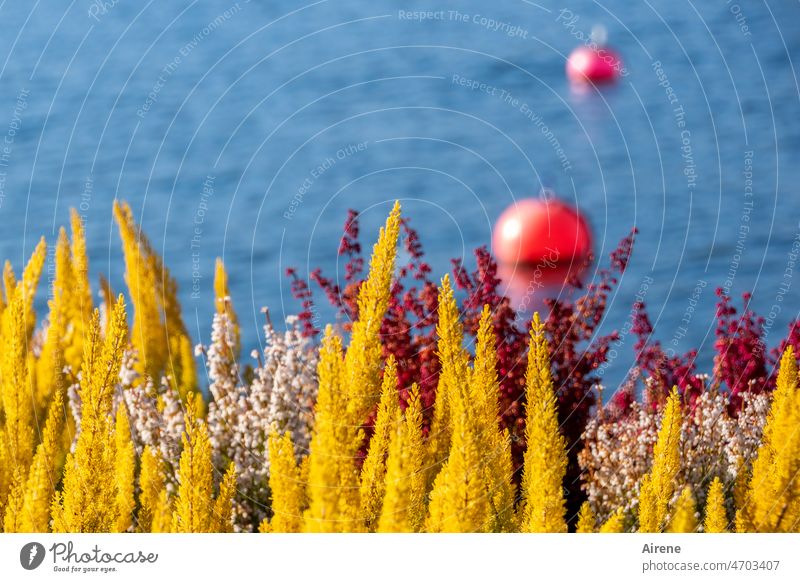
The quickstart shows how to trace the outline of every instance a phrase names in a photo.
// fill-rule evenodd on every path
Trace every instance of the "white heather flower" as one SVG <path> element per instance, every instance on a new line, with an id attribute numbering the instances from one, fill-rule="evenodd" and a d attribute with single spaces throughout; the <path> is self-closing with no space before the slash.
<path id="1" fill-rule="evenodd" d="M 181 450 L 181 436 L 184 425 L 184 413 L 179 396 L 168 377 L 163 377 L 157 388 L 150 379 L 144 380 L 136 371 L 138 355 L 135 350 L 129 349 L 124 352 L 117 386 L 114 395 L 114 411 L 123 401 L 127 409 L 132 435 L 132 439 L 137 456 L 141 455 L 145 446 L 150 446 L 159 452 L 164 463 L 167 489 L 171 494 L 174 489 Z"/>
<path id="2" fill-rule="evenodd" d="M 199 347 L 198 351 L 206 354 L 206 363 L 211 383 L 209 387 L 213 398 L 209 405 L 208 424 L 216 465 L 221 472 L 231 460 L 236 464 L 240 492 L 234 503 L 236 529 L 254 529 L 265 516 L 269 497 L 268 487 L 269 469 L 267 439 L 273 424 L 280 433 L 290 432 L 299 458 L 307 453 L 317 389 L 317 350 L 312 341 L 300 333 L 296 317 L 287 318 L 287 332 L 279 335 L 269 322 L 265 327 L 266 344 L 262 362 L 257 351 L 253 354 L 260 362 L 253 372 L 252 384 L 248 385 L 240 378 L 239 366 L 233 355 L 234 328 L 226 313 L 216 313 L 212 327 L 212 343 L 207 349 Z"/>
<path id="3" fill-rule="evenodd" d="M 732 488 L 740 470 L 751 462 L 758 447 L 769 408 L 769 395 L 743 394 L 743 408 L 736 417 L 729 414 L 729 395 L 711 388 L 703 392 L 692 405 L 684 405 L 681 435 L 681 471 L 678 478 L 681 485 L 690 485 L 699 508 L 704 505 L 708 487 L 714 477 L 719 477 L 726 489 Z M 650 405 L 634 402 L 623 417 L 606 417 L 601 413 L 589 421 L 583 435 L 584 448 L 578 455 L 583 474 L 583 486 L 597 518 L 604 521 L 618 508 L 632 511 L 637 505 L 640 480 L 649 469 L 652 462 L 652 453 L 662 415 Z M 676 499 L 683 487 L 675 487 Z"/>

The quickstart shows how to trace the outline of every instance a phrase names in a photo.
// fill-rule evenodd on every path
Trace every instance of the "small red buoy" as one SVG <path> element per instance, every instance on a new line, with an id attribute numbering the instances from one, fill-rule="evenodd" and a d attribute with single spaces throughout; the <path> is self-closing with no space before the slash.
<path id="1" fill-rule="evenodd" d="M 493 236 L 493 251 L 499 262 L 509 265 L 517 265 L 535 268 L 543 264 L 557 266 L 582 264 L 592 251 L 592 234 L 587 222 L 577 210 L 563 201 L 554 198 L 546 199 L 532 199 L 518 201 L 503 212 L 495 226 Z"/>
<path id="2" fill-rule="evenodd" d="M 622 65 L 620 57 L 613 50 L 602 46 L 595 48 L 582 46 L 575 49 L 569 56 L 566 67 L 567 76 L 572 81 L 578 83 L 590 82 L 595 83 L 607 83 L 615 80 L 621 75 Z"/>

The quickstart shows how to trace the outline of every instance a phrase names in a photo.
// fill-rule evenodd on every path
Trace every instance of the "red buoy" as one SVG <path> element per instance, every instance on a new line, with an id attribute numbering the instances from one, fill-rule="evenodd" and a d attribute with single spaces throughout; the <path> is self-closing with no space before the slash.
<path id="1" fill-rule="evenodd" d="M 552 199 L 525 199 L 517 202 L 504 211 L 495 225 L 493 236 L 493 251 L 499 262 L 509 265 L 516 265 L 536 268 L 542 264 L 573 265 L 582 264 L 592 251 L 592 238 L 591 231 L 586 221 L 575 208 L 560 200 Z"/>
<path id="2" fill-rule="evenodd" d="M 620 76 L 622 69 L 622 62 L 619 56 L 612 50 L 603 46 L 593 48 L 586 46 L 582 46 L 575 49 L 569 56 L 566 67 L 567 76 L 572 81 L 578 83 L 606 83 L 614 81 Z"/>

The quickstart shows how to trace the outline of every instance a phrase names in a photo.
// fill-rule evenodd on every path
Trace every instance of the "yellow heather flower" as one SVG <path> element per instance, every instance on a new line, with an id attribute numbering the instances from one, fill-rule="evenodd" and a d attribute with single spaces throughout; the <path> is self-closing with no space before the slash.
<path id="1" fill-rule="evenodd" d="M 578 517 L 578 521 L 576 531 L 576 533 L 592 533 L 595 531 L 596 523 L 596 519 L 594 514 L 588 501 L 585 501 L 581 506 Z"/>
<path id="2" fill-rule="evenodd" d="M 21 290 L 24 300 L 24 318 L 26 329 L 26 337 L 30 339 L 34 330 L 36 321 L 35 313 L 33 306 L 36 291 L 47 255 L 47 249 L 44 237 L 42 237 L 25 267 L 21 284 Z"/>
<path id="3" fill-rule="evenodd" d="M 0 320 L 1 322 L 4 311 L 6 307 L 6 295 L 4 287 L 0 287 Z M 5 266 L 8 268 L 10 263 L 6 262 Z M 2 337 L 2 333 L 0 330 L 0 338 Z"/>
<path id="4" fill-rule="evenodd" d="M 73 370 L 80 369 L 83 352 L 83 347 L 90 323 L 93 309 L 93 302 L 90 281 L 85 234 L 81 218 L 76 209 L 71 209 L 70 219 L 72 240 L 71 247 L 71 265 L 72 287 L 70 291 L 69 320 L 71 327 L 71 335 L 66 343 L 64 357 Z M 113 295 L 109 294 L 109 306 L 113 301 Z"/>
<path id="5" fill-rule="evenodd" d="M 437 325 L 438 345 L 438 356 L 442 366 L 439 376 L 434 412 L 427 445 L 428 451 L 428 489 L 432 486 L 434 479 L 440 471 L 448 455 L 452 430 L 452 414 L 450 408 L 451 393 L 456 392 L 459 386 L 468 386 L 468 359 L 463 349 L 463 329 L 460 322 L 458 309 L 448 275 L 442 278 L 438 301 L 438 321 Z"/>
<path id="6" fill-rule="evenodd" d="M 674 491 L 676 477 L 680 469 L 680 437 L 682 420 L 680 398 L 677 388 L 673 388 L 666 404 L 661 426 L 654 449 L 654 458 L 651 470 L 642 480 L 639 496 L 639 532 L 661 532 L 667 514 L 668 506 Z"/>
<path id="7" fill-rule="evenodd" d="M 23 513 L 25 477 L 21 470 L 17 468 L 14 473 L 7 501 L 4 508 L 3 523 L 3 531 L 6 533 L 20 533 L 24 531 L 23 526 Z"/>
<path id="8" fill-rule="evenodd" d="M 163 531 L 158 527 L 159 523 L 163 523 L 167 507 L 162 501 L 162 493 L 166 494 L 163 462 L 158 452 L 148 445 L 144 449 L 141 456 L 141 465 L 139 481 L 140 489 L 139 499 L 140 507 L 137 517 L 137 531 L 145 533 Z"/>
<path id="9" fill-rule="evenodd" d="M 532 322 L 526 374 L 526 390 L 527 406 L 526 431 L 527 449 L 524 456 L 522 495 L 523 499 L 521 530 L 527 532 L 566 532 L 565 511 L 565 502 L 563 494 L 563 480 L 566 472 L 567 460 L 565 441 L 559 430 L 557 403 L 553 388 L 548 342 L 545 336 L 544 326 L 536 312 Z"/>
<path id="10" fill-rule="evenodd" d="M 234 310 L 230 293 L 228 286 L 228 276 L 221 258 L 217 258 L 215 268 L 214 282 L 215 300 L 215 308 L 217 313 L 226 315 L 231 325 L 231 332 L 234 338 L 234 345 L 230 346 L 231 352 L 231 359 L 235 361 L 239 360 L 240 350 L 240 328 L 237 315 Z"/>
<path id="11" fill-rule="evenodd" d="M 613 513 L 605 523 L 599 528 L 599 533 L 624 533 L 624 523 L 625 517 L 623 509 L 619 509 Z"/>
<path id="12" fill-rule="evenodd" d="M 440 373 L 437 385 L 433 415 L 426 444 L 426 475 L 427 489 L 431 488 L 434 480 L 441 468 L 447 457 L 451 436 L 450 415 L 445 388 L 445 382 Z"/>
<path id="13" fill-rule="evenodd" d="M 184 400 L 188 393 L 197 391 L 196 372 L 187 330 L 183 321 L 177 296 L 177 284 L 135 222 L 130 208 L 127 204 L 115 202 L 114 214 L 120 229 L 126 268 L 125 276 L 134 310 L 132 334 L 132 343 L 138 354 L 137 371 L 157 382 L 163 374 L 168 377 Z M 196 405 L 202 407 L 202 401 L 195 399 Z"/>
<path id="14" fill-rule="evenodd" d="M 737 512 L 737 531 L 764 532 L 800 532 L 800 481 L 797 477 L 800 472 L 800 392 L 798 388 L 798 370 L 793 348 L 788 346 L 782 357 L 776 387 L 761 444 L 752 468 L 752 472 L 743 507 Z"/>
<path id="15" fill-rule="evenodd" d="M 59 476 L 60 461 L 63 460 L 62 445 L 62 430 L 64 418 L 63 397 L 61 391 L 56 391 L 49 408 L 41 443 L 37 447 L 25 487 L 25 494 L 22 513 L 22 526 L 20 531 L 34 533 L 48 533 L 51 518 L 50 507 L 51 502 Z"/>
<path id="16" fill-rule="evenodd" d="M 475 358 L 469 384 L 472 405 L 475 409 L 475 427 L 484 455 L 484 468 L 487 493 L 491 503 L 493 516 L 490 530 L 498 532 L 511 531 L 516 528 L 514 510 L 516 489 L 513 483 L 513 462 L 511 452 L 511 443 L 507 431 L 500 431 L 498 419 L 500 414 L 498 398 L 500 388 L 497 371 L 496 339 L 490 307 L 485 304 L 480 322 L 477 336 Z"/>
<path id="17" fill-rule="evenodd" d="M 233 498 L 236 494 L 237 480 L 237 476 L 235 464 L 231 461 L 220 485 L 219 493 L 213 503 L 211 526 L 211 531 L 218 533 L 229 533 L 233 531 Z"/>
<path id="18" fill-rule="evenodd" d="M 62 491 L 57 493 L 52 503 L 53 531 L 58 533 L 111 532 L 118 531 L 119 511 L 116 503 L 117 485 L 115 474 L 116 447 L 113 421 L 111 417 L 113 390 L 118 378 L 124 350 L 127 343 L 127 325 L 124 301 L 120 295 L 113 309 L 105 339 L 101 339 L 99 310 L 95 310 L 90 325 L 84 354 L 79 394 L 81 401 L 80 432 L 74 453 L 69 455 L 66 462 Z"/>
<path id="19" fill-rule="evenodd" d="M 345 358 L 345 369 L 346 379 L 344 386 L 348 393 L 348 423 L 361 425 L 378 400 L 381 382 L 382 350 L 380 331 L 388 306 L 391 293 L 391 285 L 395 265 L 396 251 L 400 225 L 400 204 L 396 202 L 373 248 L 368 277 L 361 286 L 358 295 L 358 318 L 353 323 L 350 342 Z"/>
<path id="20" fill-rule="evenodd" d="M 393 425 L 387 463 L 385 494 L 378 528 L 378 532 L 417 532 L 423 530 L 425 514 L 425 497 L 424 450 L 422 434 L 422 410 L 418 388 L 415 383 L 410 392 L 408 404 L 404 415 L 397 408 Z"/>
<path id="21" fill-rule="evenodd" d="M 130 530 L 132 523 L 132 517 L 135 506 L 134 488 L 135 456 L 134 447 L 131 438 L 131 431 L 128 417 L 124 402 L 119 404 L 116 416 L 115 431 L 115 459 L 114 476 L 116 487 L 117 522 L 116 531 L 124 532 Z"/>
<path id="22" fill-rule="evenodd" d="M 728 520 L 726 512 L 723 488 L 723 484 L 719 478 L 715 477 L 709 487 L 706 502 L 704 525 L 704 531 L 707 533 L 723 533 L 727 531 L 728 524 Z"/>
<path id="23" fill-rule="evenodd" d="M 2 327 L 3 349 L 0 358 L 0 390 L 2 398 L 2 410 L 5 416 L 4 431 L 4 443 L 8 475 L 14 475 L 17 470 L 25 478 L 32 459 L 34 446 L 33 413 L 33 388 L 28 366 L 28 339 L 25 323 L 25 300 L 21 288 L 17 287 L 14 291 L 9 305 L 3 315 Z M 4 501 L 5 491 L 0 491 Z"/>
<path id="24" fill-rule="evenodd" d="M 463 332 L 458 317 L 458 310 L 448 277 L 443 277 L 439 298 L 439 319 L 437 330 L 439 335 L 440 387 L 445 387 L 436 398 L 447 398 L 451 430 L 449 455 L 433 482 L 426 528 L 432 532 L 490 532 L 495 522 L 492 503 L 486 483 L 484 443 L 477 433 L 477 412 L 474 405 L 470 388 L 469 357 L 462 345 Z"/>
<path id="25" fill-rule="evenodd" d="M 348 394 L 341 340 L 328 325 L 322 344 L 318 366 L 319 392 L 316 407 L 316 418 L 311 440 L 308 473 L 308 486 L 309 506 L 304 515 L 304 529 L 308 532 L 334 532 L 357 531 L 363 529 L 360 513 L 360 477 L 355 461 L 363 436 L 363 431 L 351 422 L 353 417 L 347 414 L 348 406 Z"/>
<path id="26" fill-rule="evenodd" d="M 55 250 L 55 275 L 52 286 L 52 298 L 49 302 L 48 324 L 41 354 L 36 363 L 36 404 L 37 412 L 45 410 L 54 392 L 66 390 L 63 369 L 65 364 L 64 355 L 64 343 L 71 299 L 70 294 L 73 284 L 71 259 L 66 232 L 62 227 Z"/>
<path id="27" fill-rule="evenodd" d="M 125 261 L 125 277 L 133 307 L 133 324 L 131 332 L 131 341 L 138 354 L 139 372 L 157 381 L 163 369 L 163 359 L 166 352 L 157 295 L 157 275 L 154 270 L 152 258 L 143 252 L 140 244 L 142 235 L 135 223 L 130 207 L 124 203 L 114 202 L 114 214 L 120 230 Z"/>
<path id="28" fill-rule="evenodd" d="M 398 381 L 394 356 L 389 355 L 385 366 L 381 391 L 381 396 L 374 428 L 374 432 L 369 444 L 368 452 L 363 464 L 361 472 L 360 498 L 362 519 L 368 531 L 374 531 L 380 514 L 386 486 L 385 482 L 387 457 L 389 446 L 390 438 L 394 431 L 399 409 L 397 386 Z"/>
<path id="29" fill-rule="evenodd" d="M 10 261 L 6 260 L 4 264 L 3 275 L 3 286 L 5 298 L 5 304 L 7 305 L 12 299 L 16 285 L 16 278 Z"/>
<path id="30" fill-rule="evenodd" d="M 179 484 L 173 514 L 173 531 L 180 533 L 206 533 L 212 531 L 213 506 L 213 470 L 211 445 L 206 427 L 194 414 L 194 396 L 190 395 L 186 410 L 185 429 L 182 437 L 183 449 L 180 457 L 178 479 Z"/>
<path id="31" fill-rule="evenodd" d="M 695 500 L 690 487 L 685 486 L 675 504 L 669 524 L 668 529 L 669 533 L 693 533 L 697 531 L 698 525 Z"/>
<path id="32" fill-rule="evenodd" d="M 297 533 L 302 531 L 303 491 L 303 484 L 300 477 L 300 471 L 295 460 L 294 451 L 294 446 L 291 439 L 291 435 L 288 431 L 281 437 L 274 430 L 268 437 L 270 468 L 269 484 L 272 495 L 272 519 L 268 523 L 269 531 L 277 533 Z"/>

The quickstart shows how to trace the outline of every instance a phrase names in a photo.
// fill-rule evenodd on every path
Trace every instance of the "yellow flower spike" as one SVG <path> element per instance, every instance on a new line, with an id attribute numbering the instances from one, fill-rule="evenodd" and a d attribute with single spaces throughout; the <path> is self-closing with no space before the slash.
<path id="1" fill-rule="evenodd" d="M 423 469 L 424 451 L 422 435 L 422 408 L 416 383 L 410 391 L 408 405 L 404 415 L 396 409 L 387 462 L 385 496 L 380 517 L 378 531 L 386 533 L 393 532 L 417 532 L 423 530 L 425 514 L 425 477 Z"/>
<path id="2" fill-rule="evenodd" d="M 228 276 L 221 258 L 217 258 L 215 266 L 214 284 L 215 300 L 215 308 L 217 313 L 227 315 L 228 319 L 231 324 L 232 331 L 234 338 L 234 345 L 230 347 L 232 351 L 232 360 L 238 360 L 240 355 L 240 328 L 237 316 L 234 309 L 228 285 Z"/>
<path id="3" fill-rule="evenodd" d="M 72 242 L 71 249 L 73 287 L 70 294 L 71 300 L 69 322 L 72 327 L 72 335 L 69 343 L 65 348 L 65 359 L 74 371 L 80 369 L 84 342 L 89 326 L 93 309 L 93 304 L 89 273 L 87 252 L 84 228 L 79 214 L 75 209 L 71 209 L 70 221 Z M 108 305 L 113 304 L 113 296 L 109 291 L 108 300 Z"/>
<path id="4" fill-rule="evenodd" d="M 106 277 L 101 274 L 100 279 L 101 312 L 104 314 L 101 323 L 101 327 L 105 330 L 108 326 L 108 321 L 111 310 L 110 306 L 112 306 L 114 301 L 114 295 L 110 283 Z"/>
<path id="5" fill-rule="evenodd" d="M 722 533 L 727 532 L 728 522 L 725 505 L 723 486 L 719 478 L 715 477 L 709 487 L 706 502 L 704 525 L 704 531 L 707 533 Z"/>
<path id="6" fill-rule="evenodd" d="M 6 533 L 19 533 L 24 532 L 23 525 L 23 509 L 25 492 L 24 489 L 26 480 L 21 469 L 15 469 L 7 501 L 4 508 L 3 523 L 3 531 Z"/>
<path id="7" fill-rule="evenodd" d="M 438 380 L 433 415 L 426 444 L 426 473 L 427 489 L 431 488 L 434 480 L 446 459 L 450 443 L 451 434 L 450 415 L 445 388 L 445 383 L 440 373 Z"/>
<path id="8" fill-rule="evenodd" d="M 139 485 L 140 490 L 139 499 L 140 509 L 137 516 L 137 531 L 148 533 L 154 531 L 153 526 L 155 521 L 157 521 L 160 508 L 160 498 L 165 485 L 163 462 L 158 452 L 154 450 L 151 446 L 147 445 L 142 452 Z"/>
<path id="9" fill-rule="evenodd" d="M 800 471 L 800 432 L 797 428 L 800 424 L 800 391 L 798 387 L 798 370 L 793 348 L 788 346 L 781 360 L 776 388 L 773 394 L 771 407 L 763 433 L 762 441 L 753 464 L 749 487 L 745 496 L 745 502 L 737 513 L 736 524 L 737 531 L 766 532 L 791 532 L 800 529 L 800 479 L 796 479 Z"/>
<path id="10" fill-rule="evenodd" d="M 116 496 L 117 516 L 116 531 L 125 532 L 132 527 L 132 517 L 135 506 L 134 488 L 135 454 L 133 443 L 131 439 L 131 430 L 125 404 L 121 402 L 116 413 L 115 434 L 115 459 L 114 476 L 116 487 Z"/>
<path id="11" fill-rule="evenodd" d="M 680 398 L 677 388 L 673 388 L 665 406 L 664 413 L 653 454 L 654 459 L 650 472 L 643 478 L 639 495 L 639 532 L 658 532 L 662 530 L 667 513 L 669 503 L 674 492 L 675 480 L 680 469 L 680 439 L 682 419 Z"/>
<path id="12" fill-rule="evenodd" d="M 93 308 L 92 294 L 90 282 L 87 251 L 84 227 L 80 216 L 75 209 L 71 209 L 70 218 L 71 235 L 72 239 L 71 252 L 75 277 L 74 281 L 75 285 L 74 294 L 77 299 L 76 307 L 81 316 L 84 326 L 88 326 Z"/>
<path id="13" fill-rule="evenodd" d="M 396 251 L 400 225 L 400 204 L 396 202 L 373 248 L 368 277 L 361 286 L 358 296 L 358 318 L 353 323 L 350 342 L 345 358 L 346 388 L 348 392 L 348 422 L 360 425 L 365 421 L 367 416 L 379 399 L 381 381 L 382 353 L 380 330 L 388 307 L 391 294 L 391 284 L 394 273 Z"/>
<path id="14" fill-rule="evenodd" d="M 229 533 L 233 531 L 233 499 L 237 490 L 237 475 L 235 465 L 232 461 L 221 482 L 219 493 L 213 503 L 211 526 L 211 531 L 217 533 Z"/>
<path id="15" fill-rule="evenodd" d="M 66 232 L 62 227 L 55 250 L 55 275 L 52 286 L 52 298 L 49 302 L 48 324 L 42 352 L 36 363 L 36 399 L 37 411 L 44 411 L 54 392 L 66 390 L 63 370 L 65 363 L 64 352 L 70 306 L 72 299 L 73 279 L 71 259 Z"/>
<path id="16" fill-rule="evenodd" d="M 500 386 L 497 371 L 496 339 L 490 307 L 485 304 L 479 326 L 476 344 L 475 360 L 469 383 L 472 404 L 475 408 L 475 416 L 477 435 L 482 442 L 481 447 L 485 452 L 484 468 L 487 492 L 492 505 L 493 521 L 489 530 L 501 532 L 515 529 L 514 512 L 516 489 L 513 483 L 513 464 L 510 439 L 506 431 L 501 431 L 497 422 L 500 414 L 498 399 Z"/>
<path id="17" fill-rule="evenodd" d="M 303 491 L 299 468 L 295 460 L 294 449 L 290 433 L 286 432 L 283 436 L 279 436 L 273 429 L 268 438 L 270 469 L 269 483 L 272 494 L 272 520 L 267 523 L 269 531 L 277 533 L 297 533 L 302 531 Z"/>
<path id="18" fill-rule="evenodd" d="M 26 338 L 30 341 L 36 322 L 36 317 L 33 305 L 36 292 L 47 255 L 47 248 L 44 237 L 42 237 L 36 247 L 24 269 L 21 283 L 24 302 L 24 318 L 26 329 Z"/>
<path id="19" fill-rule="evenodd" d="M 62 432 L 65 415 L 62 392 L 57 390 L 54 394 L 48 412 L 41 443 L 37 447 L 25 487 L 25 494 L 22 513 L 22 526 L 20 531 L 32 533 L 48 533 L 51 518 L 50 505 L 59 476 L 60 462 L 63 458 L 62 445 Z"/>
<path id="20" fill-rule="evenodd" d="M 526 438 L 528 445 L 524 458 L 522 494 L 524 503 L 521 516 L 521 529 L 526 532 L 567 532 L 565 514 L 566 510 L 563 492 L 563 482 L 567 465 L 566 441 L 559 431 L 557 403 L 553 388 L 548 342 L 545 336 L 544 326 L 536 312 L 532 322 L 526 374 Z"/>
<path id="21" fill-rule="evenodd" d="M 206 533 L 212 531 L 213 470 L 211 445 L 206 426 L 195 417 L 194 395 L 190 395 L 187 402 L 184 432 L 182 436 L 183 449 L 180 457 L 178 479 L 179 484 L 173 514 L 173 531 L 180 533 Z"/>
<path id="22" fill-rule="evenodd" d="M 599 529 L 599 533 L 624 533 L 624 523 L 625 515 L 623 509 L 617 509 Z"/>
<path id="23" fill-rule="evenodd" d="M 155 380 L 159 378 L 163 369 L 163 359 L 166 349 L 162 328 L 161 315 L 158 304 L 156 275 L 151 257 L 142 250 L 140 242 L 142 235 L 135 223 L 130 207 L 124 203 L 114 202 L 114 214 L 120 230 L 126 267 L 125 277 L 133 307 L 133 324 L 131 334 L 131 341 L 138 354 L 139 372 Z"/>
<path id="24" fill-rule="evenodd" d="M 4 430 L 7 459 L 9 466 L 8 474 L 13 476 L 18 469 L 24 480 L 32 459 L 34 447 L 33 412 L 33 398 L 34 390 L 29 372 L 28 338 L 25 323 L 25 301 L 21 287 L 16 287 L 10 304 L 4 313 L 2 324 L 3 349 L 0 355 L 0 390 L 5 418 Z M 0 491 L 0 495 L 5 495 L 6 491 Z"/>
<path id="25" fill-rule="evenodd" d="M 166 374 L 185 402 L 187 394 L 198 392 L 194 359 L 191 355 L 189 336 L 181 315 L 177 294 L 177 284 L 134 220 L 129 205 L 115 201 L 114 214 L 120 229 L 126 268 L 125 279 L 129 289 L 134 311 L 132 334 L 132 343 L 138 354 L 138 372 L 156 381 Z"/>
<path id="26" fill-rule="evenodd" d="M 434 412 L 428 443 L 428 489 L 432 486 L 435 478 L 442 468 L 449 452 L 452 429 L 452 414 L 450 402 L 453 397 L 452 393 L 457 392 L 459 386 L 467 386 L 468 379 L 467 356 L 463 349 L 463 329 L 459 320 L 458 308 L 448 275 L 442 278 L 438 301 L 438 319 L 437 328 L 438 342 L 437 346 L 439 359 L 442 364 L 437 388 Z"/>
<path id="27" fill-rule="evenodd" d="M 698 529 L 698 525 L 696 505 L 690 486 L 685 486 L 675 504 L 669 524 L 668 529 L 669 533 L 695 533 Z"/>
<path id="28" fill-rule="evenodd" d="M 304 515 L 304 531 L 309 532 L 334 532 L 357 531 L 363 529 L 360 513 L 360 477 L 355 461 L 363 436 L 360 426 L 350 423 L 352 417 L 348 415 L 348 397 L 341 339 L 333 333 L 332 327 L 328 325 L 322 342 L 318 367 L 319 391 L 316 406 L 316 418 L 311 440 L 308 470 L 308 489 L 309 506 Z"/>
<path id="29" fill-rule="evenodd" d="M 6 260 L 4 264 L 3 273 L 3 285 L 5 293 L 5 299 L 6 305 L 10 302 L 13 297 L 14 291 L 16 287 L 16 278 L 10 261 Z"/>
<path id="30" fill-rule="evenodd" d="M 454 417 L 450 453 L 442 469 L 436 477 L 430 495 L 429 512 L 425 528 L 430 532 L 446 532 L 451 533 L 466 532 L 489 532 L 491 527 L 493 512 L 485 486 L 484 473 L 482 469 L 483 453 L 478 447 L 478 442 L 463 412 L 455 412 Z"/>
<path id="31" fill-rule="evenodd" d="M 374 428 L 374 432 L 369 444 L 369 448 L 361 470 L 361 516 L 368 531 L 374 531 L 380 514 L 386 485 L 385 481 L 386 473 L 386 460 L 389 448 L 390 438 L 394 431 L 399 409 L 397 387 L 398 381 L 395 360 L 390 354 L 385 366 L 381 391 L 381 396 Z"/>
<path id="32" fill-rule="evenodd" d="M 178 365 L 175 370 L 176 377 L 178 378 L 178 392 L 184 400 L 189 392 L 198 393 L 198 387 L 197 370 L 195 364 L 194 350 L 192 344 L 191 338 L 186 334 L 181 334 L 173 338 L 173 342 L 178 344 L 171 350 L 173 354 L 177 354 Z M 196 398 L 197 412 L 198 417 L 205 417 L 205 401 L 201 398 Z"/>
<path id="33" fill-rule="evenodd" d="M 578 517 L 578 521 L 576 529 L 576 533 L 594 533 L 596 526 L 596 518 L 588 501 L 585 501 L 581 506 Z"/>
<path id="34" fill-rule="evenodd" d="M 484 444 L 477 427 L 479 411 L 473 401 L 470 384 L 469 357 L 463 347 L 463 330 L 458 318 L 458 309 L 448 277 L 444 276 L 439 294 L 438 353 L 441 366 L 440 373 L 440 392 L 436 399 L 446 398 L 451 433 L 449 447 L 449 453 L 433 483 L 426 526 L 430 532 L 484 532 L 493 530 L 496 521 L 491 497 L 488 491 Z"/>
<path id="35" fill-rule="evenodd" d="M 124 348 L 127 344 L 128 332 L 124 300 L 120 296 L 113 308 L 105 338 L 101 339 L 99 310 L 94 311 L 87 335 L 80 385 L 78 390 L 81 401 L 80 433 L 73 454 L 68 455 L 65 467 L 62 490 L 57 493 L 52 503 L 53 531 L 58 533 L 118 532 L 119 512 L 116 502 L 111 501 L 117 499 L 117 484 L 115 476 L 116 447 L 114 425 L 111 416 L 113 393 L 119 374 Z"/>
<path id="36" fill-rule="evenodd" d="M 3 313 L 7 305 L 6 294 L 3 287 L 0 287 L 0 322 L 2 319 Z M 0 338 L 2 337 L 2 333 L 0 330 Z M 8 263 L 5 264 L 8 265 Z"/>

